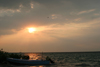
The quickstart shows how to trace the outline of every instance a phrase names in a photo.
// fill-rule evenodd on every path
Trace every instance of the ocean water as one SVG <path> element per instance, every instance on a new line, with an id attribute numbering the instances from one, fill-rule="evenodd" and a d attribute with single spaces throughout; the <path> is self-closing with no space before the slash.
<path id="1" fill-rule="evenodd" d="M 55 63 L 56 64 L 46 65 L 38 65 L 34 66 L 24 65 L 25 66 L 21 65 L 13 65 L 11 66 L 18 67 L 100 67 L 100 52 L 59 52 L 55 53 L 24 53 L 25 55 L 29 55 L 30 59 L 30 60 L 34 60 L 39 59 L 37 60 L 44 59 L 45 61 L 46 56 L 49 56 Z"/>

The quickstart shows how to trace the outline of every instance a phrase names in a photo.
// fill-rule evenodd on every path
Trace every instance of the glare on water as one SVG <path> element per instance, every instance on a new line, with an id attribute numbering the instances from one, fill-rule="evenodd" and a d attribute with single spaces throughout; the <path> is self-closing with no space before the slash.
<path id="1" fill-rule="evenodd" d="M 28 53 L 24 55 L 28 55 L 29 56 L 29 60 L 41 60 L 42 58 L 41 54 L 37 53 Z"/>

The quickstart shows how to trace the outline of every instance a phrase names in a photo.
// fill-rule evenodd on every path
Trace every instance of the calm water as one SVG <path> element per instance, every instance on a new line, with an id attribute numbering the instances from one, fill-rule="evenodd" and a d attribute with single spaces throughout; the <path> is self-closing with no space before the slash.
<path id="1" fill-rule="evenodd" d="M 65 53 L 61 52 L 63 53 L 42 53 L 44 54 L 40 53 L 25 53 L 25 55 L 29 55 L 30 56 L 30 60 L 34 60 L 32 59 L 36 60 L 36 59 L 40 60 L 42 57 L 43 55 L 43 59 L 47 58 L 45 57 L 48 56 L 53 60 L 55 61 L 55 64 L 51 65 L 47 65 L 47 66 L 46 65 L 32 66 L 24 65 L 26 66 L 18 66 L 12 65 L 15 67 L 96 67 L 100 67 L 100 52 L 90 52 L 84 53 L 86 52 L 78 53 L 74 53 L 68 52 L 70 53 Z"/>

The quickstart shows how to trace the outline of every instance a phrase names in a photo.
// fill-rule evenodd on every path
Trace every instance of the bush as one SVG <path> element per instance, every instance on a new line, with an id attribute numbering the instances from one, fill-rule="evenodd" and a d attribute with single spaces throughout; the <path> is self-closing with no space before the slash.
<path id="1" fill-rule="evenodd" d="M 8 58 L 8 53 L 0 50 L 0 62 L 6 61 L 7 56 Z"/>
<path id="2" fill-rule="evenodd" d="M 10 53 L 8 57 L 11 58 L 15 58 L 20 59 L 22 57 L 21 54 L 17 54 L 11 53 L 11 55 Z"/>
<path id="3" fill-rule="evenodd" d="M 5 52 L 1 50 L 0 51 L 0 63 L 1 63 L 5 61 L 6 61 L 7 58 L 13 58 L 22 59 L 20 58 L 25 59 L 29 59 L 29 56 L 21 55 L 21 54 L 9 53 Z"/>
<path id="4" fill-rule="evenodd" d="M 23 54 L 22 59 L 29 59 L 29 56 L 24 56 Z"/>

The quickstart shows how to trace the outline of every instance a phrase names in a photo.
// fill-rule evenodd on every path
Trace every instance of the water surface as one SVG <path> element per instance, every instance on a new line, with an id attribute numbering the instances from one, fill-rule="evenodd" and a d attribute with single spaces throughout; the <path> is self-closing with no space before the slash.
<path id="1" fill-rule="evenodd" d="M 49 65 L 44 65 L 30 66 L 27 65 L 23 66 L 18 65 L 20 66 L 13 65 L 15 66 L 13 67 L 100 67 L 100 52 L 59 52 L 55 53 L 24 53 L 25 55 L 29 55 L 31 61 L 32 60 L 39 60 L 44 59 L 45 61 L 46 56 L 48 56 L 53 60 L 55 61 L 55 64 Z"/>

